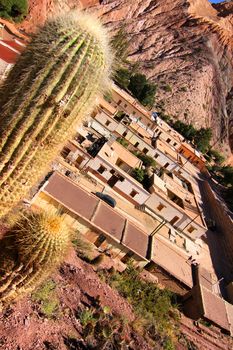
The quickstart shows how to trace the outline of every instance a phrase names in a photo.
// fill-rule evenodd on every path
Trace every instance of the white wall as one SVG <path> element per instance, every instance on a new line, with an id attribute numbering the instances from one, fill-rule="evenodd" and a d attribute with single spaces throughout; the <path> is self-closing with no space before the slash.
<path id="1" fill-rule="evenodd" d="M 116 121 L 105 113 L 103 112 L 101 112 L 96 114 L 95 119 L 99 122 L 106 128 L 110 131 L 112 132 L 117 128 L 118 122 Z M 106 125 L 107 124 L 109 125 Z"/>
<path id="2" fill-rule="evenodd" d="M 99 169 L 100 165 L 104 166 L 107 169 L 101 175 L 99 172 L 99 176 L 100 176 L 107 181 L 112 177 L 112 175 L 109 171 L 113 169 L 117 171 L 123 178 L 124 176 L 124 181 L 118 181 L 113 188 L 114 189 L 118 189 L 121 191 L 130 198 L 131 198 L 139 204 L 140 205 L 142 204 L 149 198 L 150 194 L 136 181 L 128 175 L 118 167 L 114 167 L 103 159 L 97 156 L 96 158 L 91 160 L 88 164 L 88 166 L 92 169 L 96 171 Z M 130 197 L 130 193 L 134 190 L 139 193 L 134 196 L 136 197 Z"/>
<path id="3" fill-rule="evenodd" d="M 190 222 L 193 220 L 187 215 L 186 215 L 182 208 L 180 209 L 174 205 L 174 207 L 171 203 L 161 196 L 157 194 L 153 193 L 150 197 L 145 204 L 145 209 L 147 212 L 154 211 L 157 215 L 170 222 L 175 216 L 179 217 L 179 220 L 173 225 L 174 227 L 179 229 L 189 236 L 190 238 L 194 240 L 197 238 L 201 237 L 206 232 L 206 228 L 193 222 Z M 191 233 L 187 230 L 192 226 L 196 229 Z M 162 204 L 165 207 L 160 211 L 158 210 L 158 206 Z"/>

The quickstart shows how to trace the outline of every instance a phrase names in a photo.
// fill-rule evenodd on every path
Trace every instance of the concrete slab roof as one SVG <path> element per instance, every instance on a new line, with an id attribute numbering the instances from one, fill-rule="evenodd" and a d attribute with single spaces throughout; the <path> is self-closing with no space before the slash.
<path id="1" fill-rule="evenodd" d="M 156 263 L 157 265 L 161 267 L 181 282 L 190 287 L 193 285 L 192 278 L 191 266 L 187 262 L 187 255 L 181 253 L 177 251 L 166 242 L 166 243 L 161 239 L 157 237 L 154 237 L 153 244 L 153 254 L 152 261 Z"/>
<path id="2" fill-rule="evenodd" d="M 233 317 L 233 305 L 232 305 L 228 303 L 223 299 L 218 296 L 205 287 L 201 285 L 200 286 L 201 290 L 202 302 L 204 310 L 204 317 L 208 319 L 218 325 L 222 328 L 228 330 L 230 333 L 231 329 L 231 325 L 228 316 L 229 313 L 232 321 Z"/>
<path id="3" fill-rule="evenodd" d="M 121 240 L 124 229 L 125 223 L 125 218 L 115 211 L 110 208 L 112 207 L 107 206 L 103 203 L 100 203 L 100 205 L 97 210 L 93 218 L 92 222 L 96 225 L 101 228 L 112 236 L 119 241 Z"/>
<path id="4" fill-rule="evenodd" d="M 149 238 L 146 233 L 135 226 L 132 222 L 96 197 L 86 191 L 64 175 L 55 172 L 42 189 L 42 191 L 66 208 L 78 216 L 90 223 L 93 227 L 107 235 L 116 241 L 122 244 L 142 258 L 146 259 L 148 244 L 149 246 Z"/>
<path id="5" fill-rule="evenodd" d="M 148 246 L 149 242 L 149 238 L 147 234 L 143 231 L 136 227 L 135 225 L 128 221 L 126 225 L 125 232 L 122 241 L 123 244 L 128 247 L 139 255 L 146 258 L 147 254 Z"/>
<path id="6" fill-rule="evenodd" d="M 76 186 L 70 181 L 65 177 L 57 173 L 54 173 L 49 180 L 49 181 L 43 190 L 46 193 L 50 195 L 61 204 L 69 209 L 73 212 L 78 214 L 90 221 L 97 206 L 99 199 L 94 197 L 94 196 L 85 191 L 80 187 Z"/>

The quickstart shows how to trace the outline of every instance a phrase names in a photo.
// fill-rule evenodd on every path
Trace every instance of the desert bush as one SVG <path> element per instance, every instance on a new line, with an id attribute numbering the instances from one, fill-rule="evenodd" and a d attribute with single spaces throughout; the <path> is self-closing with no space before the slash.
<path id="1" fill-rule="evenodd" d="M 28 10 L 28 1 L 26 0 L 0 0 L 0 17 L 7 18 L 5 19 L 11 20 L 11 19 L 16 22 L 18 22 L 22 21 L 27 14 Z"/>
<path id="2" fill-rule="evenodd" d="M 45 317 L 50 318 L 54 318 L 58 315 L 60 306 L 58 297 L 57 297 L 55 289 L 56 289 L 56 283 L 52 280 L 48 280 L 35 291 L 32 295 L 32 300 L 38 303 L 39 303 L 40 311 Z"/>
<path id="3" fill-rule="evenodd" d="M 132 175 L 138 182 L 143 183 L 146 173 L 144 169 L 139 168 L 135 168 L 134 170 L 133 168 Z"/>
<path id="4" fill-rule="evenodd" d="M 92 253 L 93 249 L 92 245 L 88 242 L 83 239 L 82 235 L 78 232 L 76 232 L 73 237 L 72 242 L 74 247 L 77 254 L 81 259 L 88 260 L 88 261 L 90 260 L 89 255 Z"/>
<path id="5" fill-rule="evenodd" d="M 117 289 L 123 297 L 125 297 L 132 305 L 140 320 L 140 324 L 137 324 L 137 330 L 142 324 L 142 327 L 146 333 L 151 339 L 156 340 L 160 339 L 164 349 L 174 349 L 173 341 L 176 340 L 176 329 L 179 316 L 177 309 L 176 299 L 176 295 L 166 289 L 160 290 L 154 283 L 142 280 L 140 277 L 140 271 L 135 269 L 132 265 L 128 265 L 127 269 L 122 273 L 117 272 L 108 276 L 105 281 Z"/>
<path id="6" fill-rule="evenodd" d="M 123 138 L 118 138 L 115 140 L 123 146 L 123 147 L 127 148 L 129 143 L 128 142 L 128 141 Z"/>

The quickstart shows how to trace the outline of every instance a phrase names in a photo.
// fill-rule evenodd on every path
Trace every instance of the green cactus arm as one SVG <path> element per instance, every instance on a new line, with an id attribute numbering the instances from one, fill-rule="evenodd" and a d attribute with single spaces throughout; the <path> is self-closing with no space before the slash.
<path id="1" fill-rule="evenodd" d="M 0 90 L 0 104 L 2 108 L 2 113 L 0 119 L 0 131 L 1 135 L 0 146 L 0 217 L 4 215 L 20 200 L 24 197 L 31 186 L 46 172 L 48 165 L 53 159 L 61 146 L 78 122 L 85 117 L 98 93 L 106 87 L 106 83 L 110 70 L 112 57 L 105 30 L 94 20 L 88 16 L 81 14 L 56 19 L 46 24 L 44 28 L 36 34 L 29 46 L 10 73 L 8 79 Z M 11 82 L 17 78 L 17 85 L 10 90 Z M 9 100 L 5 99 L 7 90 L 9 94 Z M 22 78 L 18 72 L 22 71 Z"/>

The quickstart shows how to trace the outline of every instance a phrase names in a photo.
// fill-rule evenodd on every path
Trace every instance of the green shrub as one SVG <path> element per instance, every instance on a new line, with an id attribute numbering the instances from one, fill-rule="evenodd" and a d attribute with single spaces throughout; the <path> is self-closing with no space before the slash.
<path id="1" fill-rule="evenodd" d="M 168 84 L 164 85 L 162 85 L 161 88 L 166 92 L 172 92 L 172 87 Z"/>
<path id="2" fill-rule="evenodd" d="M 142 183 L 145 177 L 145 173 L 146 174 L 144 169 L 139 168 L 135 168 L 134 170 L 133 168 L 132 175 L 138 182 Z"/>
<path id="3" fill-rule="evenodd" d="M 145 167 L 154 166 L 156 165 L 156 163 L 153 157 L 146 155 L 142 153 L 137 153 L 136 157 L 137 156 L 141 161 L 142 159 L 143 164 Z"/>
<path id="4" fill-rule="evenodd" d="M 213 149 L 209 149 L 209 150 L 206 155 L 210 157 L 210 159 L 212 159 L 215 163 L 219 165 L 223 163 L 225 161 L 225 157 L 219 152 L 218 151 Z"/>
<path id="5" fill-rule="evenodd" d="M 32 300 L 39 303 L 40 309 L 41 312 L 48 318 L 54 318 L 58 314 L 60 305 L 59 306 L 59 301 L 57 297 L 55 289 L 56 289 L 56 285 L 54 281 L 52 280 L 48 280 L 41 286 L 32 294 Z"/>
<path id="6" fill-rule="evenodd" d="M 179 320 L 177 309 L 175 294 L 165 289 L 161 290 L 154 283 L 142 280 L 140 277 L 139 271 L 134 269 L 130 264 L 122 274 L 117 272 L 108 276 L 107 278 L 110 285 L 116 288 L 120 293 L 124 297 L 130 302 L 139 318 L 142 318 L 142 323 L 148 335 L 155 339 L 161 337 L 165 346 L 164 349 L 174 349 L 173 341 L 176 337 L 175 325 L 177 326 L 178 318 Z"/>
<path id="7" fill-rule="evenodd" d="M 128 141 L 123 138 L 117 138 L 117 140 L 116 141 L 126 148 L 128 147 Z"/>
<path id="8" fill-rule="evenodd" d="M 27 14 L 28 10 L 28 1 L 26 0 L 0 0 L 0 16 L 9 20 L 11 19 L 15 21 L 15 22 L 19 22 L 22 21 Z"/>

